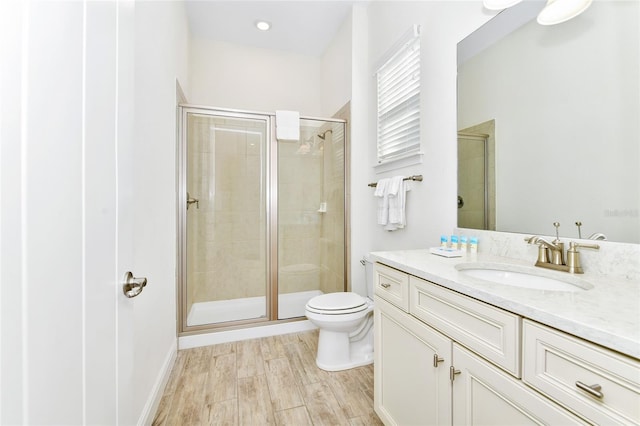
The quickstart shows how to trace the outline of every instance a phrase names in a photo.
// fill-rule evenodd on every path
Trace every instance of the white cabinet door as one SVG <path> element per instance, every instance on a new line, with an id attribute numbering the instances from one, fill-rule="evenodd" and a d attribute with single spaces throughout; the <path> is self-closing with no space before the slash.
<path id="1" fill-rule="evenodd" d="M 540 395 L 519 381 L 501 371 L 460 346 L 453 343 L 453 363 L 455 374 L 452 386 L 453 404 L 453 425 L 510 425 L 559 424 L 563 425 L 574 424 L 584 424 L 580 419 Z"/>
<path id="2" fill-rule="evenodd" d="M 451 341 L 447 338 L 379 297 L 375 297 L 375 360 L 374 364 L 375 410 L 386 425 L 426 425 L 431 424 L 446 425 L 451 423 L 451 412 L 449 367 L 451 363 Z"/>

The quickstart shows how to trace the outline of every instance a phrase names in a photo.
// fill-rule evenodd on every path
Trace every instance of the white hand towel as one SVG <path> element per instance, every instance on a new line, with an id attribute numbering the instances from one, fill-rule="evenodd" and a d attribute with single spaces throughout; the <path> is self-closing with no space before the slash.
<path id="1" fill-rule="evenodd" d="M 300 140 L 300 114 L 296 111 L 276 111 L 276 138 L 279 140 Z"/>
<path id="2" fill-rule="evenodd" d="M 405 210 L 406 202 L 406 191 L 410 191 L 410 187 L 408 181 L 404 181 L 404 176 L 396 176 L 391 179 L 389 186 L 389 192 L 388 223 L 385 229 L 391 231 L 404 228 L 406 224 L 406 214 Z"/>
<path id="3" fill-rule="evenodd" d="M 376 189 L 373 196 L 379 197 L 377 209 L 377 218 L 378 224 L 382 225 L 386 225 L 388 221 L 388 212 L 389 208 L 388 199 L 388 194 L 387 190 L 390 179 L 381 179 L 377 182 Z"/>

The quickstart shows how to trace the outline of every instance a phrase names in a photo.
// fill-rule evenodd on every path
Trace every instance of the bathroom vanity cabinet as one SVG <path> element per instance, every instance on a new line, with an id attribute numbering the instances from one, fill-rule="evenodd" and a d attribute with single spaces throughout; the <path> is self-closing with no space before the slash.
<path id="1" fill-rule="evenodd" d="M 375 298 L 374 324 L 375 328 L 374 399 L 376 412 L 386 425 L 449 424 L 523 424 L 527 423 L 560 424 L 631 424 L 640 421 L 640 365 L 637 359 L 627 357 L 546 326 L 400 270 L 376 262 L 374 278 Z"/>

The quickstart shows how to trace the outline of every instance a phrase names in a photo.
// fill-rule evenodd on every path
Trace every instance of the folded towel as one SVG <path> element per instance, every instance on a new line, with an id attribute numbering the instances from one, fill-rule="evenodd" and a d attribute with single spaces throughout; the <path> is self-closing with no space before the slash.
<path id="1" fill-rule="evenodd" d="M 300 114 L 296 111 L 276 111 L 276 138 L 279 140 L 300 140 Z"/>
<path id="2" fill-rule="evenodd" d="M 405 212 L 406 198 L 406 191 L 410 190 L 409 182 L 404 180 L 404 176 L 396 176 L 390 179 L 388 186 L 388 218 L 385 230 L 391 231 L 404 228 L 406 224 L 406 216 Z"/>
<path id="3" fill-rule="evenodd" d="M 386 225 L 388 220 L 388 211 L 389 207 L 388 198 L 388 194 L 387 190 L 390 179 L 385 178 L 381 179 L 377 182 L 375 193 L 374 191 L 374 196 L 379 197 L 377 209 L 377 218 L 378 224 L 382 225 Z"/>

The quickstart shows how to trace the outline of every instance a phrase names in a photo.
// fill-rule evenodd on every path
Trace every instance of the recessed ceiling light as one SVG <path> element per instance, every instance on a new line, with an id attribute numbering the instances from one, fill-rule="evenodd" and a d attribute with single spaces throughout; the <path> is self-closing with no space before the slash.
<path id="1" fill-rule="evenodd" d="M 257 28 L 262 31 L 267 31 L 271 28 L 271 24 L 269 22 L 261 20 L 259 20 L 255 22 L 256 29 Z"/>

